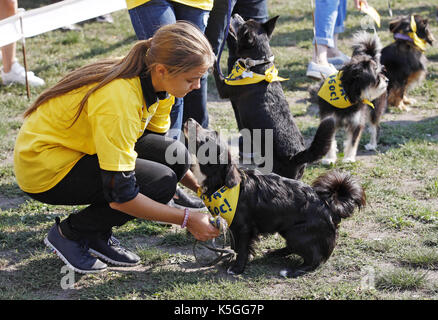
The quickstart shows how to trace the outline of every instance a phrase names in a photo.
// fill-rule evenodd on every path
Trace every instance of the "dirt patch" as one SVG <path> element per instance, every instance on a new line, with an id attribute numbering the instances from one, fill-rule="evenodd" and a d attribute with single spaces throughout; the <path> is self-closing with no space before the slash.
<path id="1" fill-rule="evenodd" d="M 24 203 L 26 200 L 26 198 L 24 197 L 17 197 L 11 198 L 0 194 L 0 209 L 2 210 L 6 210 L 17 207 Z"/>

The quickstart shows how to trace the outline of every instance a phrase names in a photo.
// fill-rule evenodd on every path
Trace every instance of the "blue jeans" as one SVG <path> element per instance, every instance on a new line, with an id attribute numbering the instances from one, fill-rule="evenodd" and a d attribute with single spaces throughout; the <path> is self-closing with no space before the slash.
<path id="1" fill-rule="evenodd" d="M 257 21 L 264 22 L 268 20 L 268 15 L 267 0 L 214 0 L 214 5 L 209 18 L 205 34 L 212 46 L 214 54 L 217 55 L 224 38 L 226 28 L 228 8 L 229 1 L 231 2 L 232 14 L 237 13 L 242 16 L 246 20 L 251 18 Z"/>
<path id="2" fill-rule="evenodd" d="M 315 0 L 315 33 L 316 33 L 314 41 L 318 44 L 325 45 L 332 48 L 335 46 L 334 41 L 334 34 L 341 33 L 344 31 L 344 22 L 346 17 L 347 9 L 347 0 Z"/>
<path id="3" fill-rule="evenodd" d="M 174 23 L 178 20 L 184 20 L 189 21 L 194 24 L 204 33 L 209 15 L 209 11 L 202 10 L 197 8 L 188 6 L 171 1 L 161 0 L 151 0 L 142 5 L 129 10 L 129 13 L 134 30 L 138 39 L 142 40 L 150 38 L 161 26 Z M 171 126 L 169 131 L 169 135 L 177 139 L 179 138 L 184 118 L 192 117 L 205 127 L 208 127 L 207 98 L 207 75 L 201 79 L 201 88 L 193 91 L 188 94 L 183 98 L 176 98 L 170 114 L 171 120 Z"/>

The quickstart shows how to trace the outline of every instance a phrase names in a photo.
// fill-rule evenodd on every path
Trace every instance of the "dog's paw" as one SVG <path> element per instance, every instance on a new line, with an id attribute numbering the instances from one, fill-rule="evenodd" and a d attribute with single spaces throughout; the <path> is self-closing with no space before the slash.
<path id="1" fill-rule="evenodd" d="M 243 273 L 243 272 L 245 269 L 246 268 L 239 265 L 239 264 L 235 262 L 233 265 L 228 268 L 227 273 L 230 275 L 235 275 L 233 276 Z"/>
<path id="2" fill-rule="evenodd" d="M 296 278 L 305 274 L 306 272 L 306 271 L 298 269 L 296 270 L 289 269 L 285 269 L 280 271 L 280 275 L 285 278 Z"/>
<path id="3" fill-rule="evenodd" d="M 408 96 L 404 96 L 403 101 L 404 104 L 409 105 L 415 104 L 417 102 L 416 99 L 407 97 Z"/>
<path id="4" fill-rule="evenodd" d="M 329 166 L 333 164 L 335 164 L 336 160 L 336 158 L 323 158 L 321 161 L 322 165 Z"/>
<path id="5" fill-rule="evenodd" d="M 355 157 L 344 157 L 342 161 L 344 163 L 352 163 L 356 162 L 356 161 Z"/>
<path id="6" fill-rule="evenodd" d="M 234 265 L 230 267 L 229 267 L 227 271 L 227 274 L 232 275 L 238 275 L 242 273 L 243 273 L 243 268 L 241 268 L 235 265 Z"/>
<path id="7" fill-rule="evenodd" d="M 369 151 L 375 151 L 377 149 L 377 145 L 369 143 L 365 145 L 365 149 Z"/>
<path id="8" fill-rule="evenodd" d="M 402 101 L 396 106 L 400 111 L 407 112 L 408 112 L 412 109 L 410 108 Z"/>

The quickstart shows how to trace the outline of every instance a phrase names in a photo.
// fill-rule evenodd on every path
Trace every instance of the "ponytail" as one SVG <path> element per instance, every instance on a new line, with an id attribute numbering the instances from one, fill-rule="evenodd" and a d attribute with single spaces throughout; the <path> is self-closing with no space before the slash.
<path id="1" fill-rule="evenodd" d="M 77 120 L 85 105 L 90 95 L 110 82 L 118 78 L 132 78 L 138 76 L 147 70 L 145 60 L 146 52 L 150 47 L 151 39 L 138 41 L 124 58 L 105 59 L 82 67 L 70 73 L 60 80 L 57 84 L 50 88 L 43 91 L 33 104 L 24 112 L 24 117 L 27 117 L 35 111 L 39 106 L 52 98 L 59 96 L 86 85 L 96 83 L 98 84 L 87 92 L 80 103 L 72 125 Z"/>

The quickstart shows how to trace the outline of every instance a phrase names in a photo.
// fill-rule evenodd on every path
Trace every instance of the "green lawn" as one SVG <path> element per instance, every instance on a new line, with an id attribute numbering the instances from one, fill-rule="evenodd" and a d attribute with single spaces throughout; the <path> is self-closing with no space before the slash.
<path id="1" fill-rule="evenodd" d="M 366 152 L 363 147 L 370 136 L 366 132 L 362 138 L 357 162 L 353 164 L 338 163 L 333 167 L 355 174 L 366 189 L 368 206 L 341 224 L 337 246 L 329 260 L 315 271 L 297 279 L 284 279 L 278 273 L 284 265 L 300 263 L 294 255 L 284 259 L 266 257 L 265 252 L 284 246 L 283 238 L 274 235 L 261 238 L 256 247 L 256 254 L 242 276 L 227 276 L 225 264 L 200 268 L 192 254 L 193 238 L 175 226 L 171 228 L 145 221 L 135 220 L 114 231 L 117 238 L 140 255 L 143 263 L 133 268 L 110 268 L 107 272 L 96 275 L 74 275 L 73 288 L 63 289 L 65 281 L 62 261 L 46 250 L 43 240 L 56 217 L 65 217 L 81 207 L 53 206 L 33 201 L 21 192 L 15 181 L 12 158 L 15 138 L 22 122 L 21 113 L 31 104 L 22 85 L 0 86 L 0 299 L 271 299 L 438 299 L 438 105 L 438 49 L 429 47 L 426 53 L 429 60 L 429 72 L 425 81 L 410 94 L 418 101 L 407 114 L 391 109 L 383 117 L 381 138 L 377 152 Z M 26 40 L 29 68 L 44 79 L 48 86 L 55 84 L 64 74 L 80 66 L 105 57 L 125 55 L 136 39 L 126 10 L 113 14 L 115 23 L 111 25 L 92 22 L 82 23 L 82 33 L 54 31 Z M 305 74 L 312 50 L 312 17 L 310 1 L 269 0 L 270 16 L 281 15 L 271 42 L 280 76 L 291 78 L 282 84 L 292 112 L 306 139 L 311 140 L 319 121 L 306 89 L 314 83 Z M 209 111 L 212 128 L 237 130 L 230 103 L 218 98 L 213 81 L 209 78 Z M 429 17 L 432 31 L 438 39 L 438 23 L 435 19 L 435 6 L 428 1 L 392 0 L 394 15 L 416 13 Z M 349 0 L 349 15 L 346 22 L 346 31 L 340 39 L 340 48 L 346 53 L 350 53 L 353 32 L 360 30 L 362 17 Z M 382 25 L 378 32 L 384 46 L 392 41 L 388 28 L 389 18 L 386 1 L 368 0 L 381 14 Z M 330 169 L 317 163 L 308 167 L 303 178 L 306 183 Z M 50 1 L 20 1 L 20 6 L 29 9 L 50 3 Z M 44 88 L 30 90 L 32 101 Z M 341 132 L 338 137 L 339 147 L 344 136 Z"/>

